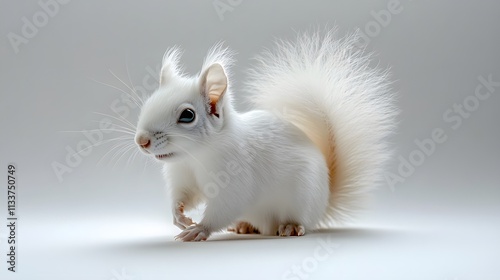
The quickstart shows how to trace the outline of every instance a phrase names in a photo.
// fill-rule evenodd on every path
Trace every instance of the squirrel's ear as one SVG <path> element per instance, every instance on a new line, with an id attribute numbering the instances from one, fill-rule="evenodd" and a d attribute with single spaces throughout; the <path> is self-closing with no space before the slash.
<path id="1" fill-rule="evenodd" d="M 165 85 L 174 77 L 178 75 L 180 71 L 178 65 L 180 59 L 181 53 L 180 49 L 177 47 L 173 47 L 165 52 L 162 62 L 162 66 L 160 72 L 160 87 Z"/>
<path id="2" fill-rule="evenodd" d="M 228 81 L 226 74 L 223 68 L 220 64 L 216 63 L 207 68 L 201 76 L 201 91 L 204 96 L 209 100 L 210 109 L 210 113 L 218 117 L 219 113 L 217 109 L 219 102 L 223 96 L 227 89 Z"/>

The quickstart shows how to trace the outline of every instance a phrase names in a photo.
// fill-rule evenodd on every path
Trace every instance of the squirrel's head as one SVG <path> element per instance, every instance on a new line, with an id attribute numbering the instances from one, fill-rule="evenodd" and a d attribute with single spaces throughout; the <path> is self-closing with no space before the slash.
<path id="1" fill-rule="evenodd" d="M 180 71 L 178 65 L 180 53 L 177 47 L 167 51 L 164 57 L 160 75 L 160 86 L 146 101 L 141 109 L 135 136 L 135 141 L 141 151 L 163 161 L 192 157 L 198 148 L 209 145 L 224 127 L 226 117 L 231 105 L 228 94 L 228 77 L 224 68 L 230 61 L 227 49 L 223 49 L 218 45 L 212 49 L 205 61 L 199 75 L 194 77 L 186 77 Z"/>

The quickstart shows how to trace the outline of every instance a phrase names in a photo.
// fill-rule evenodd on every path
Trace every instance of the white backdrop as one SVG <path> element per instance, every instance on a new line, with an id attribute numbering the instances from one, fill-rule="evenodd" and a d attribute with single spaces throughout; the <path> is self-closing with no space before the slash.
<path id="1" fill-rule="evenodd" d="M 496 261 L 500 256 L 499 228 L 500 192 L 500 65 L 500 3 L 496 1 L 413 1 L 409 0 L 355 1 L 257 1 L 235 0 L 196 1 L 97 1 L 42 0 L 38 1 L 1 1 L 0 16 L 0 74 L 1 167 L 6 181 L 8 163 L 17 165 L 17 230 L 16 273 L 8 272 L 7 180 L 0 191 L 0 279 L 191 279 L 197 277 L 260 279 L 499 279 L 500 271 Z M 130 152 L 113 156 L 113 138 L 121 134 L 89 132 L 107 117 L 96 113 L 125 115 L 134 124 L 138 110 L 124 100 L 122 92 L 131 87 L 144 94 L 152 92 L 157 82 L 156 72 L 165 49 L 176 44 L 186 50 L 182 60 L 188 73 L 197 73 L 207 50 L 220 39 L 237 52 L 234 80 L 237 101 L 243 99 L 238 94 L 254 55 L 272 44 L 274 38 L 292 38 L 297 31 L 337 24 L 341 33 L 361 29 L 367 49 L 378 54 L 376 62 L 383 67 L 391 67 L 401 113 L 398 133 L 392 140 L 397 151 L 393 163 L 386 174 L 388 180 L 375 192 L 370 210 L 352 225 L 290 239 L 242 237 L 227 234 L 215 235 L 214 242 L 187 244 L 173 241 L 173 236 L 179 232 L 172 224 L 169 203 L 158 166 L 146 163 L 143 157 L 129 158 Z M 85 149 L 92 140 L 104 144 Z"/>

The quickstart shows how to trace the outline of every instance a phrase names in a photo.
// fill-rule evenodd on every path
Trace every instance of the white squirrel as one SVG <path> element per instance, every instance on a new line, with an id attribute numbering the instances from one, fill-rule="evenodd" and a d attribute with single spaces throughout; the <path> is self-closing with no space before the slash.
<path id="1" fill-rule="evenodd" d="M 168 50 L 163 59 L 159 87 L 147 100 L 141 109 L 135 139 L 141 150 L 164 164 L 164 176 L 172 198 L 174 224 L 184 231 L 175 237 L 184 241 L 204 241 L 213 233 L 233 225 L 235 233 L 260 233 L 265 235 L 300 236 L 309 231 L 349 219 L 363 203 L 366 193 L 380 181 L 384 166 L 391 154 L 386 138 L 394 129 L 396 112 L 387 72 L 369 67 L 371 57 L 355 46 L 356 34 L 337 39 L 334 30 L 322 35 L 318 32 L 299 35 L 295 42 L 278 42 L 275 50 L 266 52 L 257 58 L 258 68 L 251 70 L 251 77 L 247 84 L 247 90 L 252 109 L 247 112 L 239 112 L 233 107 L 229 68 L 232 62 L 231 52 L 219 44 L 211 49 L 203 64 L 200 74 L 191 78 L 182 73 L 179 67 L 180 52 L 178 48 Z M 183 213 L 201 203 L 206 204 L 202 221 L 195 223 Z"/>

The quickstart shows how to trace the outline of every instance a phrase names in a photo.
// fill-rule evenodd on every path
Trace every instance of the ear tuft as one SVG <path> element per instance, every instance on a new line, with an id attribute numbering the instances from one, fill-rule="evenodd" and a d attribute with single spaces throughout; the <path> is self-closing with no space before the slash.
<path id="1" fill-rule="evenodd" d="M 208 97 L 210 104 L 210 113 L 218 117 L 219 115 L 217 111 L 217 105 L 219 101 L 226 91 L 227 89 L 228 81 L 227 76 L 223 68 L 220 64 L 216 63 L 210 66 L 205 72 L 202 76 L 202 80 L 201 85 L 202 94 Z"/>
<path id="2" fill-rule="evenodd" d="M 162 67 L 160 71 L 160 86 L 166 85 L 173 77 L 178 76 L 181 72 L 179 68 L 179 62 L 182 52 L 179 47 L 175 46 L 166 51 L 163 57 L 162 63 Z"/>

